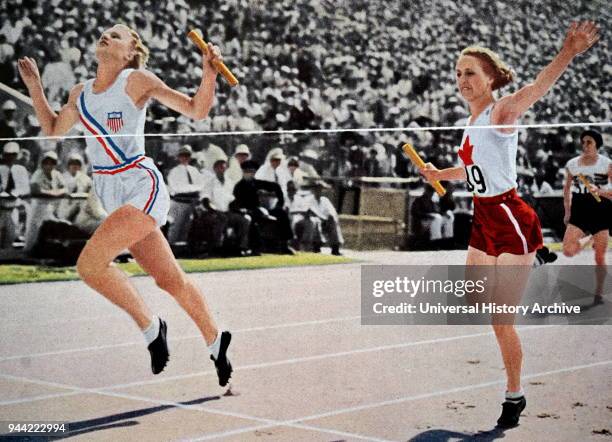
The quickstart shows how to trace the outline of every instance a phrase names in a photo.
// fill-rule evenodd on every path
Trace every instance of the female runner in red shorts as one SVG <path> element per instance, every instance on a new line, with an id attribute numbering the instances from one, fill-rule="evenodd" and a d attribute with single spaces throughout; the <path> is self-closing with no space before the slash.
<path id="1" fill-rule="evenodd" d="M 468 188 L 474 194 L 474 215 L 466 265 L 512 266 L 528 269 L 532 266 L 537 250 L 543 245 L 539 220 L 533 209 L 520 199 L 516 191 L 516 161 L 518 134 L 515 128 L 470 128 L 464 131 L 459 155 L 464 165 L 440 170 L 429 162 L 421 173 L 429 180 L 466 180 Z M 514 81 L 513 74 L 494 52 L 482 47 L 469 47 L 463 50 L 456 64 L 456 76 L 459 92 L 469 105 L 471 115 L 467 126 L 512 125 L 536 102 L 547 93 L 577 55 L 589 49 L 598 39 L 598 28 L 593 22 L 585 21 L 570 26 L 560 51 L 548 65 L 539 73 L 534 81 L 515 92 L 496 100 L 492 92 Z M 518 424 L 520 414 L 527 404 L 521 386 L 522 353 L 520 340 L 512 322 L 498 323 L 494 319 L 493 326 L 503 359 L 507 375 L 506 398 L 498 423 L 499 427 L 511 427 Z M 527 283 L 528 270 L 517 275 L 515 271 L 499 271 L 495 273 L 495 294 L 502 289 L 508 292 L 509 287 L 519 299 Z"/>

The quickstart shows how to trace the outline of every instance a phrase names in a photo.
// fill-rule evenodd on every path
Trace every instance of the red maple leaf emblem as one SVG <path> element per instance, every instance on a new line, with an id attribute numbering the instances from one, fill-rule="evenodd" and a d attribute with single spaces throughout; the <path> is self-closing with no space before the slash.
<path id="1" fill-rule="evenodd" d="M 458 154 L 465 166 L 473 165 L 474 163 L 472 157 L 473 149 L 474 145 L 470 144 L 469 134 L 465 140 L 461 148 L 458 152 Z"/>

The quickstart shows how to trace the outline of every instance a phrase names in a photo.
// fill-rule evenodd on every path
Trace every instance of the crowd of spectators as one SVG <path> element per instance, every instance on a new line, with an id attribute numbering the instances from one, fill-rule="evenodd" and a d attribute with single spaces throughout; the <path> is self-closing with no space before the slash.
<path id="1" fill-rule="evenodd" d="M 2 160 L 0 166 L 0 249 L 11 251 L 16 242 L 28 254 L 36 254 L 36 247 L 41 245 L 41 231 L 44 224 L 48 222 L 47 231 L 52 223 L 55 229 L 61 230 L 61 225 L 69 226 L 82 233 L 83 238 L 90 236 L 106 216 L 98 200 L 92 191 L 92 180 L 83 169 L 84 161 L 79 153 L 70 153 L 63 173 L 58 167 L 58 157 L 56 151 L 50 150 L 43 154 L 38 168 L 32 172 L 25 167 L 27 155 L 20 155 L 25 152 L 18 143 L 13 141 L 5 144 L 2 149 Z"/>
<path id="2" fill-rule="evenodd" d="M 65 100 L 70 87 L 93 76 L 95 67 L 93 46 L 103 30 L 120 21 L 137 28 L 151 51 L 149 68 L 171 86 L 193 94 L 201 76 L 201 56 L 185 35 L 187 29 L 200 28 L 205 38 L 220 45 L 225 58 L 242 84 L 233 89 L 220 81 L 217 95 L 218 101 L 209 118 L 199 122 L 190 121 L 157 104 L 150 107 L 147 133 L 156 133 L 333 128 L 413 127 L 461 124 L 467 115 L 455 89 L 454 64 L 461 48 L 478 43 L 492 48 L 518 73 L 518 85 L 533 79 L 559 45 L 570 20 L 589 18 L 605 24 L 612 13 L 599 2 L 579 1 L 575 2 L 553 1 L 535 5 L 527 0 L 508 2 L 476 0 L 468 4 L 446 0 L 436 2 L 393 0 L 381 8 L 379 2 L 364 0 L 339 1 L 305 0 L 214 0 L 203 2 L 180 0 L 158 4 L 150 0 L 117 2 L 109 0 L 22 0 L 18 8 L 0 3 L 0 81 L 25 91 L 16 74 L 15 58 L 26 55 L 37 60 L 50 101 L 56 109 Z M 361 147 L 364 152 L 353 152 L 353 157 L 376 155 L 377 162 L 351 158 L 352 175 L 408 175 L 396 148 L 403 141 L 411 141 L 439 165 L 456 162 L 457 131 L 407 133 L 381 132 L 368 135 L 354 133 L 283 140 L 286 153 L 294 156 L 306 148 L 312 149 L 321 161 L 338 156 L 340 146 Z M 605 38 L 575 62 L 554 87 L 525 117 L 524 123 L 548 123 L 609 121 L 611 94 L 608 42 Z M 575 146 L 567 129 L 543 131 L 522 131 L 522 163 L 527 170 L 544 170 L 546 182 L 557 188 L 562 177 L 557 176 L 558 165 L 573 154 Z M 281 139 L 259 137 L 249 143 L 258 162 Z M 230 136 L 212 139 L 228 154 L 236 143 Z"/>
<path id="3" fill-rule="evenodd" d="M 454 65 L 461 48 L 477 43 L 492 48 L 517 72 L 517 81 L 500 92 L 506 93 L 534 78 L 558 48 L 571 20 L 588 19 L 607 24 L 612 12 L 599 1 L 554 1 L 534 4 L 528 0 L 509 2 L 476 0 L 468 4 L 453 1 L 393 0 L 384 3 L 366 0 L 256 0 L 212 0 L 205 2 L 178 0 L 173 2 L 90 0 L 20 0 L 18 5 L 0 2 L 0 81 L 25 93 L 14 66 L 16 58 L 29 55 L 37 61 L 51 106 L 59 110 L 72 86 L 95 75 L 94 46 L 102 31 L 120 21 L 136 28 L 151 52 L 148 68 L 174 88 L 193 94 L 202 74 L 200 52 L 186 39 L 186 30 L 198 27 L 206 40 L 220 45 L 226 61 L 241 82 L 234 89 L 219 80 L 216 103 L 208 119 L 192 122 L 153 102 L 149 108 L 146 132 L 161 135 L 147 138 L 147 154 L 154 158 L 166 176 L 174 165 L 181 146 L 188 143 L 192 146 L 192 165 L 199 170 L 205 169 L 214 177 L 215 162 L 223 155 L 230 157 L 223 174 L 235 184 L 243 178 L 240 161 L 246 161 L 245 153 L 233 155 L 236 145 L 249 145 L 249 158 L 263 165 L 254 179 L 269 178 L 274 149 L 283 149 L 283 173 L 276 177 L 283 194 L 285 211 L 290 205 L 291 181 L 300 188 L 302 171 L 314 177 L 332 178 L 339 195 L 334 204 L 339 212 L 349 195 L 359 196 L 356 178 L 392 176 L 408 179 L 416 174 L 400 147 L 405 142 L 413 143 L 426 159 L 441 167 L 456 164 L 460 130 L 409 131 L 426 126 L 457 126 L 466 122 L 467 112 L 455 88 Z M 609 121 L 611 90 L 608 39 L 604 38 L 585 54 L 577 59 L 549 93 L 529 111 L 521 123 L 557 123 Z M 576 154 L 578 128 L 521 129 L 518 166 L 520 188 L 527 192 L 545 192 L 562 187 L 564 162 Z M 79 152 L 87 164 L 81 141 L 22 141 L 21 161 L 32 174 L 48 151 L 57 152 L 59 164 L 65 165 L 71 152 Z M 40 136 L 40 129 L 32 116 L 15 121 L 9 101 L 3 104 L 0 137 Z M 331 133 L 278 135 L 168 137 L 163 134 L 204 132 L 271 131 L 283 129 L 330 129 Z M 349 128 L 404 128 L 408 131 L 332 132 Z M 233 220 L 225 220 L 232 231 L 241 231 Z M 214 188 L 228 187 L 223 181 Z"/>
<path id="4" fill-rule="evenodd" d="M 219 148 L 211 145 L 195 152 L 190 145 L 180 146 L 175 159 L 168 159 L 165 178 L 171 197 L 168 221 L 163 230 L 170 244 L 180 254 L 191 256 L 259 255 L 263 252 L 293 254 L 296 249 L 320 252 L 323 244 L 330 245 L 332 254 L 339 255 L 343 241 L 337 212 L 330 200 L 321 195 L 321 188 L 328 187 L 313 168 L 302 170 L 297 160 L 290 168 L 281 148 L 271 149 L 265 163 L 261 165 L 251 159 L 249 146 L 242 144 L 236 147 L 231 159 Z M 76 236 L 83 245 L 106 216 L 95 193 L 82 155 L 77 151 L 70 152 L 65 163 L 61 163 L 55 150 L 47 150 L 41 156 L 38 168 L 32 172 L 27 167 L 29 157 L 16 141 L 10 141 L 3 146 L 0 168 L 0 249 L 11 250 L 18 245 L 27 255 L 36 256 L 45 247 L 45 241 L 61 239 L 62 235 Z M 212 167 L 199 167 L 204 157 Z"/>

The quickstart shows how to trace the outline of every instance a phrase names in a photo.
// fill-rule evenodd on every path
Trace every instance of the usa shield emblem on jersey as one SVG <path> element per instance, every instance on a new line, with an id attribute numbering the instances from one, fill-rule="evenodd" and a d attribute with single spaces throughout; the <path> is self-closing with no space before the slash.
<path id="1" fill-rule="evenodd" d="M 109 129 L 114 133 L 117 133 L 123 126 L 122 112 L 111 112 L 107 114 L 107 120 L 106 124 Z"/>

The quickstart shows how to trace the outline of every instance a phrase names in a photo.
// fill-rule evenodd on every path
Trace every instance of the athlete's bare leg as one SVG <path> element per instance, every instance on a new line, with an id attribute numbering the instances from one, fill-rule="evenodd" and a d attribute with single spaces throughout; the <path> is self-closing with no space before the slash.
<path id="1" fill-rule="evenodd" d="M 466 260 L 466 264 L 465 279 L 469 281 L 477 281 L 485 279 L 487 282 L 487 287 L 495 287 L 495 275 L 494 268 L 497 258 L 494 256 L 488 255 L 484 252 L 478 249 L 468 246 L 468 250 Z M 466 301 L 471 305 L 481 305 L 489 303 L 493 295 L 488 289 L 483 293 L 470 293 L 466 294 Z"/>
<path id="2" fill-rule="evenodd" d="M 489 300 L 504 302 L 519 303 L 526 286 L 530 270 L 535 258 L 535 252 L 525 255 L 502 254 L 498 257 L 491 256 L 482 251 L 469 246 L 466 261 L 466 266 L 517 266 L 507 271 L 497 271 L 493 281 L 489 280 L 489 286 L 504 288 L 511 287 L 513 292 L 497 290 Z M 522 352 L 520 340 L 511 319 L 495 317 L 493 327 L 501 352 L 507 376 L 507 392 L 517 392 L 521 390 L 521 384 L 520 380 L 522 364 Z M 492 271 L 488 270 L 486 274 L 490 278 Z M 467 272 L 473 273 L 479 270 L 474 269 Z M 524 266 L 525 270 L 521 271 Z"/>
<path id="3" fill-rule="evenodd" d="M 525 255 L 518 255 L 503 253 L 497 259 L 498 270 L 496 274 L 496 298 L 507 304 L 518 305 L 526 288 L 530 272 L 537 252 L 533 252 Z M 493 328 L 502 354 L 507 376 L 507 392 L 519 392 L 521 388 L 521 373 L 523 356 L 520 339 L 512 322 L 508 317 L 493 318 Z M 512 266 L 508 271 L 499 267 Z"/>
<path id="4" fill-rule="evenodd" d="M 218 330 L 201 291 L 190 276 L 186 275 L 177 262 L 167 241 L 160 230 L 156 228 L 145 237 L 138 242 L 129 247 L 131 253 L 142 269 L 154 278 L 159 287 L 172 295 L 183 309 L 188 313 L 200 330 L 207 344 L 211 345 L 216 339 Z"/>
<path id="5" fill-rule="evenodd" d="M 470 246 L 468 246 L 466 261 L 466 266 L 479 265 L 495 265 L 497 260 L 496 256 L 491 256 L 480 250 Z"/>
<path id="6" fill-rule="evenodd" d="M 584 243 L 580 241 L 588 235 L 579 228 L 571 224 L 567 224 L 566 229 L 563 240 L 563 251 L 564 255 L 568 257 L 572 257 L 578 254 L 581 250 Z"/>
<path id="7" fill-rule="evenodd" d="M 110 214 L 94 233 L 87 243 L 80 255 L 77 264 L 77 271 L 85 283 L 128 313 L 142 330 L 149 326 L 152 320 L 152 315 L 141 296 L 129 280 L 126 274 L 114 265 L 113 260 L 124 250 L 137 243 L 157 229 L 154 219 L 131 205 L 125 205 Z"/>
<path id="8" fill-rule="evenodd" d="M 600 300 L 603 295 L 604 285 L 607 272 L 606 263 L 606 253 L 608 248 L 609 234 L 609 230 L 603 230 L 593 235 L 593 239 L 594 243 L 593 246 L 595 253 L 595 259 L 596 285 L 595 296 Z"/>

